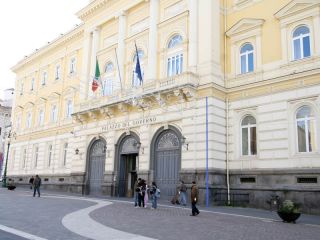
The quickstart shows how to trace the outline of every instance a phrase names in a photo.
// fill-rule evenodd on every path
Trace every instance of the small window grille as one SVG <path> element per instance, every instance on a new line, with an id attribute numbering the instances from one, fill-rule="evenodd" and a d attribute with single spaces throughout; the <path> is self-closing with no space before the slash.
<path id="1" fill-rule="evenodd" d="M 47 182 L 50 180 L 47 178 L 45 178 L 44 181 Z"/>
<path id="2" fill-rule="evenodd" d="M 297 183 L 305 183 L 309 184 L 316 183 L 318 182 L 316 177 L 298 177 L 297 179 Z"/>
<path id="3" fill-rule="evenodd" d="M 256 183 L 256 178 L 254 177 L 242 177 L 241 179 L 240 177 L 240 182 L 243 183 Z"/>
<path id="4" fill-rule="evenodd" d="M 59 181 L 62 182 L 64 181 L 64 178 L 59 178 Z"/>
<path id="5" fill-rule="evenodd" d="M 23 179 L 21 178 L 19 178 L 19 181 L 23 181 Z"/>

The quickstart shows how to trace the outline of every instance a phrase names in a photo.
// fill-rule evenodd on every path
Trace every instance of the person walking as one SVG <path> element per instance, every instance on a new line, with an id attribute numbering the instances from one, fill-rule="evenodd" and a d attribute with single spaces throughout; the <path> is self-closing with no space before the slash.
<path id="1" fill-rule="evenodd" d="M 199 214 L 200 212 L 196 206 L 197 201 L 198 203 L 199 195 L 199 191 L 195 181 L 192 182 L 191 192 L 191 196 L 192 210 L 192 214 L 189 216 L 195 216 Z"/>
<path id="2" fill-rule="evenodd" d="M 30 189 L 32 189 L 33 183 L 34 181 L 34 177 L 33 176 L 29 179 Z"/>
<path id="3" fill-rule="evenodd" d="M 41 179 L 37 174 L 33 182 L 34 192 L 33 196 L 34 198 L 36 194 L 36 190 L 38 193 L 38 197 L 40 197 L 40 193 Z"/>
<path id="4" fill-rule="evenodd" d="M 133 205 L 137 208 L 138 206 L 140 189 L 139 187 L 139 183 L 141 180 L 141 178 L 138 178 L 134 185 L 134 195 L 135 205 Z"/>
<path id="5" fill-rule="evenodd" d="M 155 182 L 152 182 L 151 188 L 150 191 L 151 196 L 152 200 L 152 205 L 151 209 L 156 209 L 157 207 L 157 186 Z"/>
<path id="6" fill-rule="evenodd" d="M 139 195 L 138 202 L 139 207 L 145 207 L 144 201 L 146 186 L 145 180 L 143 179 L 142 178 L 138 185 L 140 189 Z"/>
<path id="7" fill-rule="evenodd" d="M 187 196 L 187 189 L 186 185 L 185 185 L 183 180 L 181 180 L 180 191 L 180 201 L 181 205 L 186 206 Z"/>

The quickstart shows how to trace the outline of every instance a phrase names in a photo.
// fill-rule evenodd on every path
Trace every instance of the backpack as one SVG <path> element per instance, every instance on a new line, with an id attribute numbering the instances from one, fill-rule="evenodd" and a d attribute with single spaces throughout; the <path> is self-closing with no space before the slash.
<path id="1" fill-rule="evenodd" d="M 160 189 L 158 187 L 156 190 L 155 196 L 158 198 L 160 198 Z"/>

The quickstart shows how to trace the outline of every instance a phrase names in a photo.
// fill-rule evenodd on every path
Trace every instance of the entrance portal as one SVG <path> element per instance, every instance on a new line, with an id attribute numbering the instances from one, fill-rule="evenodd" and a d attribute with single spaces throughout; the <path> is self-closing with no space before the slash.
<path id="1" fill-rule="evenodd" d="M 136 154 L 129 154 L 127 155 L 121 155 L 120 161 L 120 165 L 119 186 L 119 196 L 122 197 L 133 197 L 134 191 L 134 183 L 136 182 L 137 178 L 136 165 L 137 161 L 136 160 L 138 155 Z"/>
<path id="2" fill-rule="evenodd" d="M 161 190 L 161 195 L 163 196 L 170 197 L 175 195 L 177 186 L 179 182 L 179 173 L 181 165 L 181 146 L 178 135 L 175 131 L 169 129 L 160 133 L 156 139 L 155 143 L 154 154 L 154 165 L 155 181 L 157 185 Z"/>
<path id="3" fill-rule="evenodd" d="M 124 137 L 120 143 L 119 153 L 118 158 L 118 174 L 119 178 L 118 183 L 118 197 L 132 197 L 134 193 L 134 185 L 137 179 L 137 171 L 139 152 L 139 143 L 136 137 L 132 135 Z"/>
<path id="4" fill-rule="evenodd" d="M 105 147 L 105 143 L 101 140 L 96 140 L 92 145 L 90 149 L 89 162 L 89 168 L 88 172 L 89 178 L 89 194 L 94 195 L 98 195 L 102 194 L 102 190 L 101 187 L 103 183 L 104 179 L 105 160 L 106 158 Z"/>

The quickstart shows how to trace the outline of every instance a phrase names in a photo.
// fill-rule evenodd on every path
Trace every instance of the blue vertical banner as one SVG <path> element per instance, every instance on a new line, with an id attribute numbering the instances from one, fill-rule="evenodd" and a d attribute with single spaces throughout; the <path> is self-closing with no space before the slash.
<path id="1" fill-rule="evenodd" d="M 208 174 L 208 97 L 206 97 L 206 207 L 209 207 L 209 191 Z"/>
<path id="2" fill-rule="evenodd" d="M 136 54 L 137 59 L 136 62 L 135 72 L 137 75 L 138 80 L 139 78 L 140 84 L 141 86 L 143 81 L 142 74 L 142 73 L 141 69 L 139 56 L 137 46 L 135 42 Z"/>

